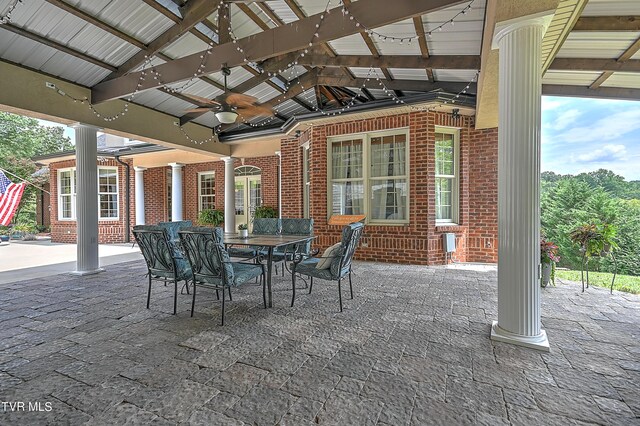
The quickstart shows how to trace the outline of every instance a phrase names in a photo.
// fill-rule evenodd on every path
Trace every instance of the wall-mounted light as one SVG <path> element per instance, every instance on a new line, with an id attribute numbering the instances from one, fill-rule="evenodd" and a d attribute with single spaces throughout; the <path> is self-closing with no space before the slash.
<path id="1" fill-rule="evenodd" d="M 458 108 L 453 108 L 451 114 L 453 119 L 458 119 L 460 117 L 459 110 Z"/>

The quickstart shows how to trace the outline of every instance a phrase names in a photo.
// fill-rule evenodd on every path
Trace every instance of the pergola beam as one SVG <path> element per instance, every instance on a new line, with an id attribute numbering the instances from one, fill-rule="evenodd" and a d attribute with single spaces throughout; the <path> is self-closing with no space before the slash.
<path id="1" fill-rule="evenodd" d="M 584 97 L 591 98 L 614 99 L 640 101 L 640 89 L 609 87 L 602 87 L 594 89 L 582 86 L 562 85 L 556 85 L 544 84 L 542 88 L 542 94 L 550 96 Z"/>
<path id="2" fill-rule="evenodd" d="M 45 0 L 49 3 L 105 31 L 141 49 L 146 49 L 147 47 L 144 43 L 112 26 L 104 22 L 76 7 L 61 0 Z"/>
<path id="3" fill-rule="evenodd" d="M 579 58 L 556 58 L 550 65 L 551 70 L 589 71 L 612 72 L 640 72 L 640 60 L 634 60 L 620 61 L 613 59 Z"/>
<path id="4" fill-rule="evenodd" d="M 455 93 L 461 92 L 467 85 L 467 83 L 455 82 L 435 82 L 415 80 L 403 80 L 397 79 L 390 81 L 385 81 L 384 86 L 390 90 L 415 91 L 427 92 L 440 89 Z M 380 88 L 373 78 L 368 81 L 364 78 L 359 78 L 351 79 L 339 76 L 318 75 L 318 84 L 330 86 L 351 87 L 362 87 L 363 83 L 370 89 L 376 89 Z M 469 93 L 475 93 L 476 87 L 473 83 L 468 90 Z"/>
<path id="5" fill-rule="evenodd" d="M 423 18 L 418 16 L 413 18 L 414 27 L 418 37 L 418 41 L 422 57 L 426 59 L 430 57 L 430 55 L 426 39 L 426 36 L 422 19 Z M 435 81 L 432 67 L 425 67 L 425 70 L 430 81 Z"/>
<path id="6" fill-rule="evenodd" d="M 259 61 L 307 47 L 310 40 L 320 43 L 358 33 L 360 29 L 350 20 L 334 9 L 333 13 L 326 14 L 321 28 L 316 28 L 316 24 L 320 22 L 319 14 L 279 27 L 243 38 L 237 42 L 243 47 L 247 57 L 254 61 Z M 354 2 L 349 9 L 365 26 L 373 28 L 390 24 L 405 19 L 464 3 L 464 0 L 433 0 L 429 2 L 417 2 L 413 0 L 396 0 L 390 9 L 387 0 L 369 0 L 365 2 Z M 198 52 L 155 67 L 162 77 L 162 81 L 147 79 L 142 82 L 141 90 L 158 87 L 163 84 L 177 82 L 193 77 L 199 66 L 203 52 Z M 92 102 L 98 103 L 128 95 L 135 91 L 139 80 L 139 72 L 133 73 L 97 84 L 92 91 Z M 236 49 L 237 45 L 233 43 L 226 43 L 214 47 L 204 67 L 197 75 L 207 74 L 219 71 L 224 63 L 231 67 L 243 64 L 246 57 Z M 320 36 L 314 38 L 316 31 Z"/>
<path id="7" fill-rule="evenodd" d="M 574 26 L 573 31 L 594 31 L 603 32 L 612 31 L 619 32 L 626 31 L 635 32 L 640 31 L 640 16 L 588 16 L 579 18 Z"/>
<path id="8" fill-rule="evenodd" d="M 183 18 L 178 20 L 177 24 L 171 27 L 151 42 L 144 51 L 142 50 L 133 56 L 120 66 L 116 72 L 112 73 L 108 78 L 112 79 L 116 79 L 123 76 L 143 63 L 147 56 L 152 56 L 162 49 L 175 41 L 216 10 L 218 3 L 208 0 L 190 0 L 184 8 L 184 14 Z"/>
<path id="9" fill-rule="evenodd" d="M 640 49 L 640 37 L 616 60 L 620 62 L 627 61 L 637 53 Z M 609 71 L 606 71 L 599 76 L 590 86 L 590 89 L 596 89 L 600 87 L 607 79 L 613 75 L 613 72 Z"/>
<path id="10" fill-rule="evenodd" d="M 325 55 L 314 53 L 310 53 L 297 59 L 299 65 L 305 65 L 327 67 L 355 67 L 396 68 L 410 68 L 419 69 L 424 68 L 447 69 L 460 69 L 475 70 L 480 67 L 480 57 L 475 55 L 440 55 L 427 57 L 411 55 L 378 55 L 377 57 L 366 55 L 340 55 L 334 58 L 329 58 Z M 297 53 L 285 55 L 276 62 L 267 65 L 267 69 L 271 71 L 284 67 L 296 59 Z"/>
<path id="11" fill-rule="evenodd" d="M 113 71 L 118 70 L 115 66 L 81 52 L 48 38 L 39 35 L 9 23 L 0 26 L 0 28 L 4 29 L 37 42 L 85 61 L 101 67 L 108 70 Z"/>

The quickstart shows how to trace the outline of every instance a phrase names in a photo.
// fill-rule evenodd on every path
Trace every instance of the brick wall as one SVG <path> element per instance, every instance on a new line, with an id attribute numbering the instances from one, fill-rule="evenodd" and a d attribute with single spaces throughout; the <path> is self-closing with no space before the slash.
<path id="1" fill-rule="evenodd" d="M 125 242 L 125 225 L 126 221 L 125 206 L 125 193 L 130 187 L 132 204 L 134 195 L 133 190 L 134 174 L 130 159 L 125 161 L 131 166 L 130 181 L 128 186 L 126 180 L 126 168 L 112 159 L 98 161 L 98 167 L 117 167 L 118 172 L 119 202 L 119 216 L 117 220 L 99 220 L 98 239 L 99 243 L 120 243 Z M 75 160 L 69 160 L 50 164 L 50 177 L 51 207 L 50 211 L 51 233 L 52 242 L 75 243 L 77 236 L 77 224 L 75 220 L 60 220 L 58 217 L 58 170 L 71 167 L 75 167 Z M 135 221 L 133 209 L 131 209 L 131 227 Z"/>
<path id="2" fill-rule="evenodd" d="M 315 243 L 317 247 L 324 248 L 338 241 L 341 227 L 328 225 L 327 190 L 327 137 L 408 127 L 410 156 L 409 177 L 409 223 L 405 225 L 367 225 L 360 248 L 356 254 L 359 259 L 402 263 L 439 264 L 446 262 L 442 239 L 442 233 L 452 232 L 456 233 L 457 249 L 453 257 L 455 261 L 482 261 L 495 262 L 497 258 L 495 243 L 497 231 L 496 203 L 497 197 L 497 131 L 493 129 L 485 131 L 473 131 L 473 117 L 461 117 L 454 119 L 450 114 L 418 112 L 371 119 L 315 126 L 299 139 L 282 139 L 283 183 L 283 217 L 302 217 L 302 157 L 301 140 L 308 136 L 310 142 L 310 161 L 311 187 L 310 214 L 314 219 Z M 460 127 L 460 187 L 459 226 L 436 226 L 435 197 L 435 126 Z M 480 192 L 471 196 L 472 191 Z"/>

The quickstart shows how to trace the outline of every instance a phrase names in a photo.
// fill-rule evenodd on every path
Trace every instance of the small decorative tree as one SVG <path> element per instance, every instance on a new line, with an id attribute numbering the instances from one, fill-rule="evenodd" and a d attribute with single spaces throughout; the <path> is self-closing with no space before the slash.
<path id="1" fill-rule="evenodd" d="M 618 246 L 614 239 L 618 229 L 613 225 L 607 223 L 597 224 L 591 223 L 582 225 L 575 229 L 570 234 L 570 238 L 572 242 L 580 246 L 580 251 L 582 254 L 582 276 L 583 291 L 584 293 L 584 272 L 586 268 L 587 289 L 589 285 L 589 271 L 588 266 L 590 257 L 603 257 L 611 253 L 615 265 L 616 261 L 612 251 L 618 248 Z M 614 284 L 617 271 L 617 265 L 613 275 L 611 286 L 611 292 Z"/>

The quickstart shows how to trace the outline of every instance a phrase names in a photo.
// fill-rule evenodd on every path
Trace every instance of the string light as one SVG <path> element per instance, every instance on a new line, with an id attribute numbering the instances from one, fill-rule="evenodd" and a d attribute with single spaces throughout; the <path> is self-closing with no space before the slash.
<path id="1" fill-rule="evenodd" d="M 13 1 L 9 6 L 6 13 L 2 16 L 0 16 L 0 24 L 6 24 L 10 23 L 11 19 L 11 16 L 18 4 L 22 3 L 22 0 L 13 0 Z"/>
<path id="2" fill-rule="evenodd" d="M 418 40 L 422 35 L 418 34 L 414 36 L 403 36 L 401 37 L 383 34 L 378 32 L 373 29 L 366 26 L 353 15 L 348 9 L 344 2 L 341 0 L 342 12 L 345 17 L 349 15 L 349 20 L 354 22 L 356 27 L 361 28 L 371 37 L 378 37 L 376 38 L 384 44 L 387 40 L 391 43 L 398 41 L 403 45 L 405 41 L 410 45 L 414 40 Z M 423 35 L 430 38 L 433 32 L 438 31 L 442 31 L 443 28 L 447 26 L 454 26 L 454 23 L 457 18 L 469 12 L 470 11 L 475 0 L 471 0 L 465 7 L 451 18 L 445 21 L 441 24 L 431 29 Z"/>

